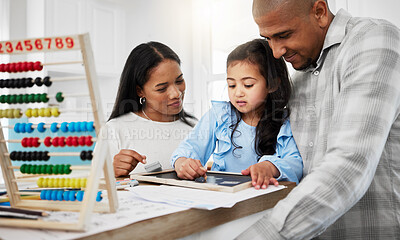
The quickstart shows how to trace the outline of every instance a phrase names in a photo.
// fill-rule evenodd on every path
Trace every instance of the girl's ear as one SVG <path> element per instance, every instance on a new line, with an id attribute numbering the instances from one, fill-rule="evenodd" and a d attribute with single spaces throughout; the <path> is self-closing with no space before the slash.
<path id="1" fill-rule="evenodd" d="M 137 95 L 140 97 L 144 97 L 143 90 L 138 86 L 136 86 Z"/>

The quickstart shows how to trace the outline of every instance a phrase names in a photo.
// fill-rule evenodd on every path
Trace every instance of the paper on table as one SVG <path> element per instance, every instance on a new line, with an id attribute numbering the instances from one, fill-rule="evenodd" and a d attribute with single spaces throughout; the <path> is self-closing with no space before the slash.
<path id="1" fill-rule="evenodd" d="M 235 193 L 229 193 L 196 189 L 163 185 L 158 186 L 139 186 L 128 189 L 139 197 L 149 201 L 169 204 L 175 206 L 204 209 L 210 210 L 221 207 L 228 208 L 232 207 L 238 202 L 258 196 L 266 194 L 286 188 L 284 185 L 275 186 L 271 185 L 266 189 L 257 190 L 253 188 L 249 188 Z"/>
<path id="2" fill-rule="evenodd" d="M 95 234 L 117 228 L 123 227 L 132 223 L 172 213 L 189 209 L 185 208 L 145 201 L 137 198 L 131 192 L 125 191 L 118 191 L 118 198 L 120 207 L 117 213 L 108 214 L 92 213 L 91 222 L 88 231 L 83 233 L 79 232 L 58 231 L 34 229 L 20 229 L 16 228 L 0 227 L 1 239 L 39 239 L 43 240 L 52 239 L 74 239 Z M 47 220 L 69 222 L 76 222 L 78 218 L 78 213 L 74 212 L 51 212 L 49 217 L 42 220 Z"/>

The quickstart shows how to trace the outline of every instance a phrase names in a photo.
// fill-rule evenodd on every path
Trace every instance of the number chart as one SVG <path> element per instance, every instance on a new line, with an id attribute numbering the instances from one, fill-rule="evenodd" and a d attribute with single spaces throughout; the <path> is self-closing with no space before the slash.
<path id="1" fill-rule="evenodd" d="M 101 138 L 100 127 L 104 124 L 93 56 L 88 33 L 77 35 L 6 41 L 0 42 L 0 56 L 7 55 L 41 53 L 45 54 L 49 52 L 74 51 L 79 52 L 80 59 L 68 62 L 53 62 L 43 63 L 39 61 L 28 61 L 0 63 L 0 73 L 10 78 L 0 80 L 0 118 L 9 118 L 9 125 L 0 125 L 0 164 L 7 190 L 7 194 L 11 207 L 25 209 L 31 209 L 47 211 L 75 211 L 80 212 L 79 217 L 76 222 L 50 221 L 44 217 L 34 220 L 28 219 L 0 218 L 0 226 L 6 226 L 63 230 L 84 231 L 88 226 L 92 212 L 115 212 L 118 207 L 114 175 L 111 163 L 107 158 L 109 154 L 106 139 Z M 65 64 L 81 64 L 83 76 L 52 77 L 52 76 L 38 77 L 35 73 L 46 70 L 49 65 L 62 65 Z M 48 91 L 34 92 L 37 87 L 49 89 L 62 82 L 73 81 L 75 85 L 87 86 L 87 92 L 80 93 L 68 92 L 68 88 L 63 88 L 63 92 L 52 94 Z M 62 104 L 64 99 L 86 97 L 90 98 L 90 108 L 67 108 Z M 93 121 L 78 119 L 71 121 L 56 121 L 72 112 L 81 112 L 92 115 Z M 31 190 L 20 190 L 18 184 L 29 181 L 37 183 L 37 188 Z M 74 165 L 64 161 L 71 158 L 75 158 L 79 161 L 91 162 L 90 165 Z M 13 144 L 19 145 L 24 150 L 9 152 L 9 147 Z M 6 136 L 24 136 L 18 139 L 6 138 L 2 129 L 6 129 L 12 133 Z M 81 151 L 51 151 L 56 148 L 61 149 L 84 149 Z M 77 171 L 86 177 L 64 177 L 68 174 L 72 175 Z M 104 189 L 99 189 L 101 175 L 102 171 L 104 175 Z M 46 164 L 50 159 L 58 164 Z M 90 147 L 96 146 L 94 152 Z"/>

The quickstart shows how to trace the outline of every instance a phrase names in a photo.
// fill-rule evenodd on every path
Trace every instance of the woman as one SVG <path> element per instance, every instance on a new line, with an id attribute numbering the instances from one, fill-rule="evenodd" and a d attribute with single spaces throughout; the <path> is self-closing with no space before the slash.
<path id="1" fill-rule="evenodd" d="M 106 125 L 108 134 L 109 149 L 113 157 L 114 172 L 116 177 L 129 174 L 133 169 L 136 173 L 145 171 L 144 166 L 138 163 L 151 163 L 160 162 L 163 169 L 171 168 L 169 159 L 173 151 L 186 136 L 194 125 L 195 118 L 183 111 L 183 99 L 186 86 L 180 67 L 180 59 L 174 51 L 164 44 L 157 42 L 147 42 L 134 48 L 126 61 L 121 77 L 118 92 L 112 113 Z"/>

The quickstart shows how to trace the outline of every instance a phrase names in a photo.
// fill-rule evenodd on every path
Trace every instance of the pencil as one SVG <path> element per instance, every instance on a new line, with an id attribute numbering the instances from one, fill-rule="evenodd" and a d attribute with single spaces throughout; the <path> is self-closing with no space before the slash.
<path id="1" fill-rule="evenodd" d="M 18 219 L 23 219 L 34 220 L 38 220 L 38 217 L 29 216 L 25 216 L 9 215 L 0 215 L 0 218 L 6 218 L 11 219 L 9 218 Z"/>
<path id="2" fill-rule="evenodd" d="M 15 208 L 8 207 L 4 207 L 0 206 L 0 212 L 5 212 L 20 213 L 28 215 L 44 216 L 48 216 L 48 214 L 46 212 L 30 210 Z"/>

